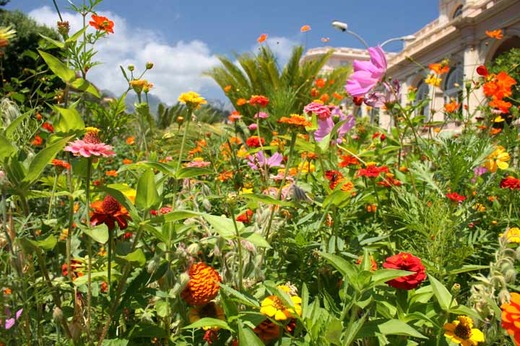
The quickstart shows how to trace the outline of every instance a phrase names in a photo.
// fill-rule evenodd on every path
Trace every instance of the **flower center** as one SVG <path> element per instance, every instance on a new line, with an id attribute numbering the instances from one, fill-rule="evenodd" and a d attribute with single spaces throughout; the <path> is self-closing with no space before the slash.
<path id="1" fill-rule="evenodd" d="M 109 195 L 107 195 L 104 199 L 102 203 L 102 208 L 104 213 L 107 214 L 114 214 L 120 210 L 120 205 L 118 201 L 113 197 Z"/>
<path id="2" fill-rule="evenodd" d="M 471 337 L 471 330 L 470 326 L 469 326 L 464 323 L 459 323 L 456 327 L 454 331 L 454 334 L 458 337 L 464 340 L 469 340 Z"/>
<path id="3" fill-rule="evenodd" d="M 278 310 L 283 310 L 285 308 L 283 303 L 279 297 L 274 296 L 272 297 L 273 307 L 274 307 Z"/>
<path id="4" fill-rule="evenodd" d="M 205 305 L 200 309 L 200 313 L 199 313 L 201 317 L 207 317 L 216 318 L 217 316 L 217 312 L 216 305 L 212 302 L 209 303 Z"/>
<path id="5" fill-rule="evenodd" d="M 84 135 L 83 140 L 85 142 L 93 144 L 97 144 L 101 143 L 101 141 L 97 133 L 92 131 L 93 132 L 88 132 Z"/>

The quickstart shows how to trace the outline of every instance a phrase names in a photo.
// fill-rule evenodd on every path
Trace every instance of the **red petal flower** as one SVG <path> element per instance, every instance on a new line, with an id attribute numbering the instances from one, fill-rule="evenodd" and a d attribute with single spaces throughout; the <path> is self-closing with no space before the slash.
<path id="1" fill-rule="evenodd" d="M 385 283 L 395 288 L 407 290 L 414 289 L 419 286 L 426 277 L 425 268 L 419 258 L 412 255 L 412 254 L 403 252 L 387 258 L 383 266 L 384 268 L 391 269 L 396 269 L 409 271 L 415 273 L 410 275 L 401 277 L 391 280 Z"/>

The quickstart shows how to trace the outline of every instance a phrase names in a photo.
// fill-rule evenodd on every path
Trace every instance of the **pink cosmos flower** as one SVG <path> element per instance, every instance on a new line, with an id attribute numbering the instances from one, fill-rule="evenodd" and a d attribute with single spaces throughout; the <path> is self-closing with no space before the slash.
<path id="1" fill-rule="evenodd" d="M 318 130 L 315 131 L 314 135 L 316 142 L 321 142 L 326 136 L 330 134 L 337 123 L 342 122 L 344 123 L 337 129 L 337 139 L 334 141 L 337 143 L 342 143 L 344 135 L 349 131 L 355 126 L 355 117 L 352 115 L 345 116 L 337 106 L 331 111 L 332 116 L 324 119 L 318 119 Z M 336 123 L 335 123 L 333 118 L 336 118 Z"/>
<path id="2" fill-rule="evenodd" d="M 304 112 L 309 114 L 316 114 L 319 119 L 324 120 L 330 117 L 331 113 L 331 111 L 329 107 L 324 105 L 324 104 L 317 102 L 312 102 L 310 103 L 304 107 Z"/>
<path id="3" fill-rule="evenodd" d="M 353 65 L 354 71 L 351 75 L 346 84 L 345 89 L 351 96 L 356 97 L 364 96 L 366 94 L 376 86 L 383 78 L 386 72 L 387 67 L 387 63 L 384 51 L 380 46 L 368 48 L 368 50 L 370 57 L 370 61 L 360 61 L 354 60 Z"/>
<path id="4" fill-rule="evenodd" d="M 7 330 L 12 328 L 17 320 L 18 320 L 23 312 L 23 308 L 22 308 L 15 313 L 15 317 L 6 319 L 4 328 Z M 8 316 L 10 315 L 10 311 L 8 310 L 6 311 Z"/>
<path id="5" fill-rule="evenodd" d="M 254 155 L 248 155 L 248 164 L 252 169 L 257 170 L 264 167 L 278 167 L 282 166 L 281 163 L 283 159 L 283 155 L 277 152 L 267 159 L 263 151 L 259 151 Z"/>

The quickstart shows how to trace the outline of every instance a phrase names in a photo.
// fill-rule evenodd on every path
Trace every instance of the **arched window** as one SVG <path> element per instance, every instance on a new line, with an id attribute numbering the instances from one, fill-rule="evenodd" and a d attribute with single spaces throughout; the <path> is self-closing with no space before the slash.
<path id="1" fill-rule="evenodd" d="M 464 82 L 463 79 L 463 72 L 462 65 L 458 64 L 450 70 L 445 80 L 444 87 L 444 94 L 445 102 L 449 102 L 454 99 L 460 102 L 462 101 L 463 94 L 462 94 Z"/>
<path id="2" fill-rule="evenodd" d="M 454 11 L 452 17 L 452 19 L 454 19 L 462 15 L 463 9 L 463 5 L 459 5 Z"/>
<path id="3" fill-rule="evenodd" d="M 430 95 L 430 90 L 429 85 L 424 82 L 424 80 L 422 80 L 418 83 L 417 87 L 415 105 L 421 104 L 424 100 L 429 100 L 423 104 L 418 108 L 416 110 L 416 116 L 424 116 L 426 121 L 428 121 L 430 116 L 430 101 L 429 103 Z"/>

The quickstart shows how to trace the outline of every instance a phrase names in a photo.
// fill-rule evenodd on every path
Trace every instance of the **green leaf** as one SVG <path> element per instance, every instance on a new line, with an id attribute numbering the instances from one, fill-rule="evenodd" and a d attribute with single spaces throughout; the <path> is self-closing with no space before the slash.
<path id="1" fill-rule="evenodd" d="M 146 262 L 146 258 L 142 249 L 138 249 L 124 256 L 116 256 L 131 263 L 135 263 L 139 265 L 139 266 L 143 266 Z"/>
<path id="2" fill-rule="evenodd" d="M 448 312 L 451 306 L 456 306 L 457 304 L 453 298 L 451 294 L 446 287 L 432 276 L 428 275 L 429 280 L 434 294 L 440 306 L 444 311 Z"/>
<path id="3" fill-rule="evenodd" d="M 291 206 L 293 205 L 293 203 L 286 201 L 278 200 L 270 196 L 261 194 L 242 194 L 238 197 L 258 202 L 259 202 L 270 205 Z"/>
<path id="4" fill-rule="evenodd" d="M 79 90 L 90 93 L 92 95 L 98 98 L 100 98 L 100 94 L 97 88 L 92 84 L 88 81 L 82 78 L 76 78 L 71 84 L 72 87 Z"/>
<path id="5" fill-rule="evenodd" d="M 320 255 L 324 258 L 333 266 L 345 277 L 347 278 L 348 282 L 353 281 L 358 272 L 353 264 L 340 257 L 336 255 L 320 252 Z"/>
<path id="6" fill-rule="evenodd" d="M 165 329 L 154 324 L 150 324 L 144 323 L 138 325 L 134 327 L 130 333 L 130 337 L 133 338 L 146 338 L 144 337 L 153 338 L 163 338 L 167 336 Z"/>
<path id="7" fill-rule="evenodd" d="M 176 177 L 177 179 L 181 179 L 192 178 L 204 175 L 209 175 L 215 173 L 214 171 L 206 168 L 192 167 L 183 167 L 185 168 L 181 168 L 177 173 L 176 171 Z"/>
<path id="8" fill-rule="evenodd" d="M 246 306 L 248 306 L 254 308 L 259 308 L 259 304 L 257 300 L 253 298 L 249 297 L 238 291 L 222 283 L 221 282 L 220 287 L 227 295 L 236 299 L 240 303 Z"/>
<path id="9" fill-rule="evenodd" d="M 74 108 L 62 108 L 56 106 L 52 108 L 60 114 L 58 121 L 54 124 L 55 131 L 58 133 L 70 133 L 76 131 L 81 131 L 85 129 L 85 125 L 81 116 L 79 112 Z"/>
<path id="10" fill-rule="evenodd" d="M 238 323 L 238 329 L 239 343 L 240 345 L 255 346 L 264 346 L 264 344 L 256 335 L 252 330 L 248 328 L 243 328 L 242 323 Z"/>
<path id="11" fill-rule="evenodd" d="M 226 321 L 221 320 L 213 318 L 204 317 L 189 325 L 183 328 L 184 329 L 194 329 L 206 327 L 211 327 L 209 328 L 217 327 L 221 329 L 225 329 L 231 331 L 233 331 L 230 327 Z"/>
<path id="12" fill-rule="evenodd" d="M 129 340 L 123 339 L 106 339 L 104 340 L 103 341 L 102 346 L 127 346 L 129 342 Z"/>
<path id="13" fill-rule="evenodd" d="M 8 138 L 12 138 L 12 137 L 14 133 L 17 129 L 17 127 L 21 124 L 23 120 L 27 119 L 31 114 L 32 113 L 28 112 L 24 114 L 19 116 L 11 122 L 7 128 L 5 130 L 5 136 Z M 0 146 L 1 148 L 1 144 Z"/>
<path id="14" fill-rule="evenodd" d="M 40 50 L 37 50 L 47 64 L 53 73 L 57 75 L 63 82 L 68 83 L 74 80 L 76 76 L 74 71 L 70 69 L 61 61 L 57 58 L 50 54 Z"/>
<path id="15" fill-rule="evenodd" d="M 340 208 L 346 205 L 351 199 L 351 194 L 347 192 L 340 190 L 336 190 L 327 196 L 323 202 L 323 208 L 325 208 L 332 205 L 332 206 L 336 206 Z"/>
<path id="16" fill-rule="evenodd" d="M 27 173 L 22 182 L 26 183 L 30 185 L 38 179 L 45 168 L 65 146 L 72 137 L 67 137 L 59 140 L 43 149 L 34 156 L 29 166 L 29 169 Z"/>
<path id="17" fill-rule="evenodd" d="M 154 224 L 162 224 L 168 222 L 172 222 L 189 218 L 201 216 L 201 214 L 199 213 L 187 210 L 176 210 L 161 216 L 153 218 L 150 221 Z"/>
<path id="18" fill-rule="evenodd" d="M 2 135 L 0 135 L 0 161 L 4 161 L 4 159 L 8 157 L 17 151 L 16 147 L 12 145 L 12 144 L 7 138 Z"/>
<path id="19" fill-rule="evenodd" d="M 267 248 L 271 248 L 270 244 L 267 241 L 263 236 L 255 232 L 245 232 L 240 236 L 244 239 L 250 242 L 256 246 L 259 247 Z"/>
<path id="20" fill-rule="evenodd" d="M 156 189 L 155 184 L 155 175 L 151 169 L 148 169 L 143 172 L 139 178 L 137 185 L 137 190 L 136 194 L 135 205 L 139 208 L 146 210 L 150 209 L 157 205 L 160 201 L 160 197 Z"/>
<path id="21" fill-rule="evenodd" d="M 160 300 L 155 303 L 155 309 L 158 316 L 163 318 L 167 316 L 169 312 L 169 304 L 167 301 L 163 300 Z"/>
<path id="22" fill-rule="evenodd" d="M 357 335 L 357 338 L 371 337 L 375 336 L 379 333 L 385 335 L 397 335 L 413 337 L 424 339 L 428 339 L 427 338 L 405 322 L 395 319 L 387 320 L 383 320 L 379 319 L 366 322 L 364 324 Z"/>
<path id="23" fill-rule="evenodd" d="M 410 275 L 415 273 L 413 272 L 403 270 L 387 269 L 382 269 L 374 272 L 372 278 L 374 285 L 378 285 L 384 283 L 387 281 L 400 277 Z"/>
<path id="24" fill-rule="evenodd" d="M 51 38 L 41 34 L 39 35 L 47 41 L 53 44 L 56 48 L 63 49 L 65 46 L 64 42 L 59 41 Z"/>
<path id="25" fill-rule="evenodd" d="M 108 227 L 104 224 L 100 224 L 93 228 L 86 228 L 82 229 L 83 233 L 84 233 L 90 237 L 95 241 L 101 244 L 106 244 L 109 238 L 109 232 Z"/>
<path id="26" fill-rule="evenodd" d="M 57 239 L 53 235 L 49 235 L 48 237 L 42 240 L 32 241 L 34 240 L 28 240 L 31 242 L 36 246 L 46 251 L 50 251 L 51 250 L 55 247 L 57 243 Z"/>

